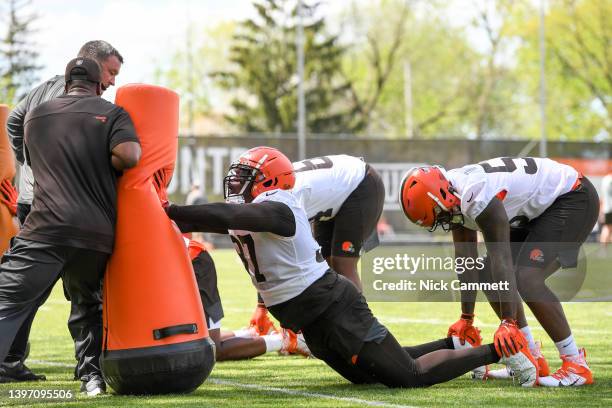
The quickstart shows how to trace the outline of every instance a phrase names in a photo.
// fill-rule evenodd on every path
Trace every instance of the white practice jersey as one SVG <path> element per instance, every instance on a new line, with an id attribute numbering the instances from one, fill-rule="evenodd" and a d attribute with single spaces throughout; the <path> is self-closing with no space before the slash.
<path id="1" fill-rule="evenodd" d="M 546 158 L 496 158 L 479 163 L 447 171 L 446 176 L 461 198 L 461 211 L 464 217 L 464 227 L 477 230 L 475 219 L 488 205 L 495 196 L 501 199 L 511 224 L 518 219 L 531 220 L 541 215 L 559 196 L 570 191 L 577 179 L 579 173 L 573 168 Z"/>
<path id="2" fill-rule="evenodd" d="M 318 279 L 330 268 L 320 255 L 320 247 L 312 236 L 311 229 L 307 216 L 296 198 L 290 191 L 282 190 L 275 190 L 263 193 L 256 197 L 253 203 L 268 201 L 274 201 L 286 204 L 292 210 L 297 228 L 293 237 L 283 237 L 272 233 L 229 230 L 233 242 L 251 277 L 253 283 L 267 306 L 271 306 L 284 302 L 297 296 Z"/>
<path id="3" fill-rule="evenodd" d="M 292 190 L 306 212 L 309 220 L 317 220 L 324 221 L 333 218 L 349 195 L 353 192 L 365 177 L 366 163 L 359 158 L 346 155 L 332 155 L 315 158 L 293 163 L 296 176 L 295 186 Z"/>

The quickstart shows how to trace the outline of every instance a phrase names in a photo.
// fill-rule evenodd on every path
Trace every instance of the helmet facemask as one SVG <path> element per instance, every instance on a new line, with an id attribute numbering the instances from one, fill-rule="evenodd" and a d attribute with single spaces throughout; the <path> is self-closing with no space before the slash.
<path id="1" fill-rule="evenodd" d="M 259 169 L 243 164 L 235 163 L 231 165 L 227 175 L 224 179 L 224 198 L 227 203 L 232 203 L 239 204 L 251 202 L 253 200 L 252 191 L 253 186 L 257 179 L 263 177 L 262 173 Z"/>
<path id="2" fill-rule="evenodd" d="M 435 203 L 433 208 L 434 214 L 434 218 L 433 223 L 429 230 L 431 232 L 435 231 L 439 225 L 446 233 L 464 224 L 464 218 L 458 205 L 448 208 L 434 195 L 428 192 L 429 197 L 432 198 Z M 454 190 L 452 186 L 449 186 L 448 191 L 450 194 L 454 194 Z M 444 196 L 447 194 L 441 188 L 439 193 Z"/>

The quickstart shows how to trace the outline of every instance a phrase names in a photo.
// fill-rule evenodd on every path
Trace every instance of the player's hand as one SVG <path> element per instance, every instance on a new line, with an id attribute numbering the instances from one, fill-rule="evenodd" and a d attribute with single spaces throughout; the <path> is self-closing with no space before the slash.
<path id="1" fill-rule="evenodd" d="M 464 345 L 466 340 L 472 345 L 479 344 L 481 343 L 480 330 L 473 326 L 473 322 L 474 314 L 470 314 L 462 313 L 461 318 L 456 322 L 449 327 L 447 335 L 448 337 L 453 336 L 457 336 L 459 339 L 461 345 Z"/>
<path id="2" fill-rule="evenodd" d="M 6 205 L 9 210 L 12 216 L 16 216 L 17 212 L 17 199 L 18 195 L 16 189 L 8 179 L 4 179 L 0 185 L 0 202 Z"/>
<path id="3" fill-rule="evenodd" d="M 250 322 L 249 327 L 254 329 L 258 336 L 270 334 L 272 332 L 277 331 L 269 317 L 267 307 L 262 303 L 258 303 L 256 308 L 252 315 Z"/>
<path id="4" fill-rule="evenodd" d="M 501 323 L 494 336 L 494 345 L 497 352 L 500 357 L 508 357 L 517 353 L 526 346 L 527 342 L 523 334 L 520 330 L 515 320 L 511 319 L 504 319 Z"/>
<path id="5" fill-rule="evenodd" d="M 167 207 L 169 206 L 169 202 L 167 193 L 166 188 L 167 190 L 167 185 L 166 174 L 162 168 L 153 174 L 153 185 L 160 200 L 162 206 L 167 212 Z"/>

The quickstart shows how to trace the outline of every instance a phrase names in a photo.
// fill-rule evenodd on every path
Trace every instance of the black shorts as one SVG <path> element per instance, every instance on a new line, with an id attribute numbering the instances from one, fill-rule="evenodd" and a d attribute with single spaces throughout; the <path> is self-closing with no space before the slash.
<path id="1" fill-rule="evenodd" d="M 371 166 L 366 165 L 366 174 L 363 180 L 347 198 L 333 219 L 326 221 L 314 221 L 314 237 L 322 248 L 322 256 L 327 259 L 330 255 L 345 257 L 359 257 L 366 240 L 373 242 L 367 250 L 371 249 L 377 245 L 376 226 L 383 210 L 385 195 L 384 185 L 380 176 Z"/>
<path id="2" fill-rule="evenodd" d="M 607 225 L 612 225 L 612 212 L 609 212 L 604 214 L 604 224 Z"/>
<path id="3" fill-rule="evenodd" d="M 329 351 L 333 351 L 346 361 L 351 361 L 353 356 L 357 355 L 366 341 L 381 342 L 388 333 L 387 329 L 379 323 L 372 313 L 365 299 L 357 290 L 352 282 L 335 272 L 330 270 L 298 296 L 284 303 L 269 307 L 270 312 L 280 322 L 282 326 L 297 331 L 301 330 L 308 345 L 313 355 L 323 358 Z"/>
<path id="4" fill-rule="evenodd" d="M 202 251 L 197 257 L 192 260 L 193 267 L 204 310 L 207 318 L 207 325 L 209 320 L 216 323 L 224 317 L 224 314 L 220 297 L 217 284 L 217 275 L 215 265 L 213 259 L 207 251 Z"/>
<path id="5" fill-rule="evenodd" d="M 563 269 L 576 267 L 580 248 L 591 232 L 597 220 L 599 211 L 599 198 L 595 188 L 587 178 L 582 178 L 580 186 L 576 189 L 560 196 L 538 217 L 528 222 L 523 228 L 511 228 L 511 238 L 515 263 L 519 266 L 535 267 L 544 269 L 553 261 L 558 260 Z"/>

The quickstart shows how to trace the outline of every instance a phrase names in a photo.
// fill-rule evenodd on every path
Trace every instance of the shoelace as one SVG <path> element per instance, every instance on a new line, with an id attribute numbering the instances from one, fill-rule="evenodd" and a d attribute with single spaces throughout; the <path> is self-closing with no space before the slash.
<path id="1" fill-rule="evenodd" d="M 568 371 L 562 368 L 559 368 L 553 375 L 552 373 L 552 377 L 558 380 L 560 380 L 566 377 L 569 377 L 569 375 Z"/>

